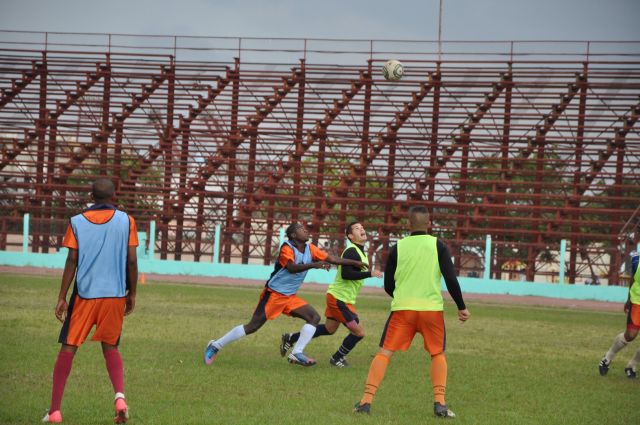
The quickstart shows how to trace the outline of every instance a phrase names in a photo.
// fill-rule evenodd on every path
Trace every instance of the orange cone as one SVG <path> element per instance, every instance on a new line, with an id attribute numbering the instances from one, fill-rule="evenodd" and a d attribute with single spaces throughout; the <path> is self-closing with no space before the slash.
<path id="1" fill-rule="evenodd" d="M 145 283 L 145 274 L 143 273 L 141 273 L 140 280 L 140 284 L 144 285 Z"/>

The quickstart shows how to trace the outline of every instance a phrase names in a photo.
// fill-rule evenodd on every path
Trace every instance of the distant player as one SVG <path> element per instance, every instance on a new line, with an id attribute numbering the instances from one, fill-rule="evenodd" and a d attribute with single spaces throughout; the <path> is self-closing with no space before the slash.
<path id="1" fill-rule="evenodd" d="M 115 423 L 125 423 L 128 419 L 128 409 L 125 401 L 123 363 L 118 348 L 124 316 L 132 312 L 135 305 L 137 274 L 137 264 L 136 247 L 138 243 L 135 219 L 113 206 L 114 184 L 108 179 L 99 179 L 92 185 L 92 194 L 95 204 L 87 210 L 71 218 L 62 244 L 69 249 L 63 275 L 55 315 L 63 324 L 59 339 L 62 345 L 53 372 L 52 402 L 49 411 L 42 421 L 50 423 L 62 423 L 61 406 L 64 389 L 71 369 L 74 356 L 78 348 L 86 339 L 92 328 L 96 327 L 92 340 L 101 342 L 105 363 L 115 394 Z M 68 304 L 66 300 L 67 293 L 75 275 L 75 284 Z"/>
<path id="2" fill-rule="evenodd" d="M 341 323 L 347 327 L 350 333 L 344 339 L 340 347 L 329 360 L 331 365 L 342 368 L 349 365 L 345 358 L 354 348 L 357 343 L 364 338 L 365 332 L 354 306 L 359 292 L 366 278 L 383 276 L 381 271 L 363 271 L 354 266 L 339 266 L 334 282 L 329 286 L 326 296 L 326 323 L 317 326 L 313 337 L 334 334 Z M 368 258 L 364 250 L 364 245 L 367 239 L 367 234 L 362 224 L 358 222 L 352 222 L 346 226 L 346 235 L 352 244 L 343 251 L 342 258 L 361 262 L 369 266 Z M 293 334 L 283 334 L 281 342 L 280 351 L 283 358 L 295 342 L 300 338 L 300 332 Z"/>
<path id="3" fill-rule="evenodd" d="M 446 406 L 445 397 L 447 374 L 447 364 L 444 352 L 446 339 L 443 310 L 443 298 L 441 292 L 441 278 L 444 277 L 447 288 L 458 308 L 458 318 L 463 323 L 471 316 L 464 303 L 460 287 L 455 274 L 451 258 L 446 245 L 436 238 L 427 234 L 429 216 L 426 208 L 420 206 L 409 209 L 410 236 L 404 238 L 391 248 L 385 270 L 385 291 L 393 297 L 390 314 L 381 337 L 380 348 L 371 364 L 362 399 L 354 407 L 355 413 L 370 413 L 371 403 L 384 377 L 388 363 L 395 351 L 405 351 L 409 348 L 416 333 L 423 335 L 425 350 L 431 354 L 431 368 L 430 372 L 434 396 L 434 414 L 438 417 L 452 418 L 456 415 Z"/>
<path id="4" fill-rule="evenodd" d="M 635 251 L 632 255 L 632 279 L 628 297 L 624 307 L 624 311 L 627 315 L 627 326 L 625 332 L 618 334 L 615 338 L 611 346 L 599 363 L 599 371 L 602 376 L 607 374 L 613 360 L 618 352 L 636 338 L 640 329 L 640 271 L 639 262 L 640 256 Z M 638 349 L 635 354 L 629 361 L 624 370 L 627 377 L 631 379 L 637 378 L 637 366 L 640 361 L 640 349 Z"/>
<path id="5" fill-rule="evenodd" d="M 297 223 L 293 223 L 286 229 L 287 241 L 281 246 L 279 255 L 273 271 L 262 292 L 257 306 L 249 323 L 245 325 L 238 325 L 218 340 L 211 340 L 205 349 L 204 360 L 207 365 L 212 363 L 220 349 L 226 345 L 258 330 L 268 320 L 273 320 L 283 314 L 303 319 L 306 323 L 302 327 L 299 338 L 288 357 L 288 362 L 305 366 L 313 366 L 317 361 L 304 355 L 304 349 L 315 333 L 320 317 L 316 310 L 304 300 L 296 295 L 308 271 L 313 268 L 329 270 L 331 264 L 363 268 L 367 266 L 360 261 L 342 259 L 331 255 L 308 243 L 309 235 L 305 227 Z"/>

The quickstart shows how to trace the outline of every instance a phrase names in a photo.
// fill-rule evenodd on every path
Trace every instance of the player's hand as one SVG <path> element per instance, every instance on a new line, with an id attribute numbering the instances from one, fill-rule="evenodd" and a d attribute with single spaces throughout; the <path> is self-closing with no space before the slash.
<path id="1" fill-rule="evenodd" d="M 331 266 L 331 264 L 327 262 L 324 261 L 314 262 L 314 268 L 319 269 L 330 270 Z"/>
<path id="2" fill-rule="evenodd" d="M 67 301 L 64 299 L 59 299 L 57 305 L 55 309 L 55 315 L 56 317 L 60 322 L 64 322 L 65 319 L 67 314 L 68 306 Z"/>
<path id="3" fill-rule="evenodd" d="M 628 299 L 624 306 L 624 313 L 628 314 L 631 309 L 631 301 L 629 300 Z"/>
<path id="4" fill-rule="evenodd" d="M 374 269 L 371 273 L 371 276 L 377 278 L 379 278 L 383 276 L 383 275 L 382 271 Z"/>
<path id="5" fill-rule="evenodd" d="M 470 313 L 467 308 L 463 310 L 458 310 L 458 317 L 461 323 L 462 323 L 466 322 L 469 318 L 470 317 Z"/>
<path id="6" fill-rule="evenodd" d="M 133 311 L 135 307 L 135 295 L 130 293 L 126 295 L 125 308 L 125 315 L 128 315 L 133 312 Z"/>

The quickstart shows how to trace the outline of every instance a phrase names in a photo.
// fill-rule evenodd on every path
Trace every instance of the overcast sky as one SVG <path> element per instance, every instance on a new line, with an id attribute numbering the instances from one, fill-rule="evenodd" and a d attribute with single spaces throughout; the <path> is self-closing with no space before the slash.
<path id="1" fill-rule="evenodd" d="M 438 0 L 327 0 L 317 1 L 295 0 L 247 0 L 241 1 L 183 0 L 0 0 L 0 29 L 51 31 L 186 35 L 330 38 L 407 39 L 437 39 Z M 444 0 L 443 40 L 526 40 L 530 39 L 619 40 L 640 40 L 640 0 Z"/>

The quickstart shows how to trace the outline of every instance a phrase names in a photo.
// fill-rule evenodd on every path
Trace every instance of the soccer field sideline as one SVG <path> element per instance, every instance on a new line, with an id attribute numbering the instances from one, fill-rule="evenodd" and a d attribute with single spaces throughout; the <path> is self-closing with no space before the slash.
<path id="1" fill-rule="evenodd" d="M 563 308 L 569 309 L 618 312 L 622 310 L 623 303 L 591 300 L 578 300 L 532 296 L 464 293 L 465 299 L 473 303 L 479 302 L 486 304 L 518 305 Z M 229 287 L 262 287 L 265 282 L 261 280 L 236 279 L 224 277 L 167 275 L 146 273 L 144 277 L 145 284 L 161 283 L 166 284 L 182 284 Z M 54 273 L 62 274 L 62 270 L 33 267 L 22 267 L 0 266 L 0 273 L 40 276 L 50 276 Z M 311 282 L 305 282 L 301 288 L 306 291 L 317 292 L 325 292 L 328 285 Z M 361 289 L 361 295 L 378 295 L 388 297 L 382 288 L 364 285 Z M 448 292 L 444 291 L 445 300 L 451 301 Z"/>

